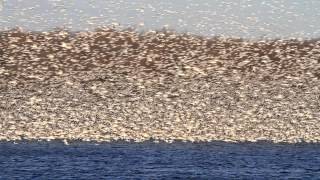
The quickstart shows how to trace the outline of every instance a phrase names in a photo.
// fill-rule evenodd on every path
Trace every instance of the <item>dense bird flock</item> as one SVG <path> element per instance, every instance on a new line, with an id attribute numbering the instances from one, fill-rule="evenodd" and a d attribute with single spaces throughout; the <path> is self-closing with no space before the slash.
<path id="1" fill-rule="evenodd" d="M 253 141 L 263 140 L 275 142 L 320 142 L 320 40 L 279 39 L 267 40 L 248 40 L 236 38 L 216 37 L 204 37 L 187 34 L 180 34 L 166 30 L 138 33 L 132 30 L 122 30 L 111 28 L 104 28 L 89 32 L 69 32 L 61 29 L 49 32 L 29 32 L 18 29 L 0 32 L 0 140 L 46 140 L 59 139 L 67 141 L 77 140 L 92 141 L 110 141 L 114 140 L 143 141 L 147 140 L 171 142 L 176 140 L 181 141 Z"/>

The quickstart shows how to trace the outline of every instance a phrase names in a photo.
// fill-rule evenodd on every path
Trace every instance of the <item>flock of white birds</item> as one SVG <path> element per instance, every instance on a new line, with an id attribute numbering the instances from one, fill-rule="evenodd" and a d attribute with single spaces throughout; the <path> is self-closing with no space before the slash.
<path id="1" fill-rule="evenodd" d="M 236 38 L 214 37 L 210 38 L 173 32 L 167 30 L 138 33 L 132 30 L 122 30 L 111 28 L 102 28 L 95 31 L 70 32 L 63 30 L 44 32 L 31 32 L 15 29 L 0 32 L 0 140 L 42 140 L 63 139 L 67 142 L 73 140 L 96 141 L 111 141 L 115 140 L 140 141 L 150 140 L 171 142 L 176 140 L 181 141 L 256 141 L 263 140 L 275 142 L 320 142 L 320 80 L 320 41 L 316 39 L 307 40 L 297 39 L 249 40 Z"/>
<path id="2" fill-rule="evenodd" d="M 61 139 L 66 143 L 73 140 L 96 141 L 111 141 L 115 140 L 140 141 L 150 140 L 171 142 L 176 141 L 257 141 L 262 140 L 276 142 L 320 142 L 320 42 L 319 38 L 320 1 L 279 0 L 261 1 L 243 0 L 239 1 L 227 0 L 171 0 L 151 1 L 147 0 L 131 1 L 72 0 L 68 1 L 56 0 L 41 1 L 0 0 L 0 140 L 46 140 Z M 56 26 L 64 28 L 53 30 Z"/>

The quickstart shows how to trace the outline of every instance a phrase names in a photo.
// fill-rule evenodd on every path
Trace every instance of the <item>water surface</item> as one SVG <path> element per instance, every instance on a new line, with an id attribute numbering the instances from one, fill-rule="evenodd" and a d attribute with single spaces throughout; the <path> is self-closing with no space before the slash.
<path id="1" fill-rule="evenodd" d="M 172 143 L 174 144 L 144 142 L 146 143 L 131 143 L 123 142 L 105 143 L 98 145 L 92 143 L 72 143 L 68 146 L 60 142 L 24 142 L 17 144 L 10 142 L 2 142 L 0 145 L 0 166 L 1 170 L 0 179 L 48 179 L 74 178 L 77 179 L 94 179 L 101 177 L 112 179 L 123 179 L 127 178 L 134 179 L 175 179 L 184 179 L 188 178 L 201 179 L 224 178 L 228 179 L 232 178 L 255 179 L 274 179 L 282 178 L 315 179 L 320 176 L 320 144 L 298 144 L 294 145 L 286 144 L 254 143 L 242 143 L 238 144 L 221 142 L 205 143 Z"/>

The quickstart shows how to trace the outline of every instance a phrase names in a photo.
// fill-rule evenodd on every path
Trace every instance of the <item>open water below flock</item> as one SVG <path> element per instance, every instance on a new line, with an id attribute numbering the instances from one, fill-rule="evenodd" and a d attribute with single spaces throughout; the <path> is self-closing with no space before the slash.
<path id="1" fill-rule="evenodd" d="M 82 142 L 75 142 L 68 145 L 58 141 L 52 142 L 20 142 L 17 144 L 10 142 L 0 142 L 0 179 L 97 179 L 101 178 L 106 179 L 212 179 L 216 178 L 221 179 L 231 179 L 235 178 L 246 179 L 316 179 L 320 177 L 320 144 L 274 144 L 265 142 L 257 143 L 228 143 L 222 142 L 200 143 L 186 143 L 178 142 L 170 144 L 166 143 L 157 143 L 149 142 L 139 143 L 119 142 L 96 144 L 92 142 L 88 143 Z"/>

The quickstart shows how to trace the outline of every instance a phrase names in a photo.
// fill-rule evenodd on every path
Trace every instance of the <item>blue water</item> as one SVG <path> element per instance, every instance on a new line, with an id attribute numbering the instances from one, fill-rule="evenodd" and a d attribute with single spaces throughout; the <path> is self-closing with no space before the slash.
<path id="1" fill-rule="evenodd" d="M 74 142 L 68 146 L 56 141 L 57 142 L 20 142 L 18 145 L 11 142 L 4 142 L 0 143 L 0 179 L 115 179 L 212 179 L 216 178 L 223 179 L 237 178 L 242 179 L 288 179 L 292 178 L 311 179 L 315 179 L 320 178 L 320 144 L 300 144 L 296 145 L 282 144 L 258 143 L 239 143 L 241 144 L 219 142 L 209 143 L 172 143 L 174 144 L 144 142 L 146 143 L 131 143 L 125 142 L 105 143 L 98 145 L 94 143 Z"/>

